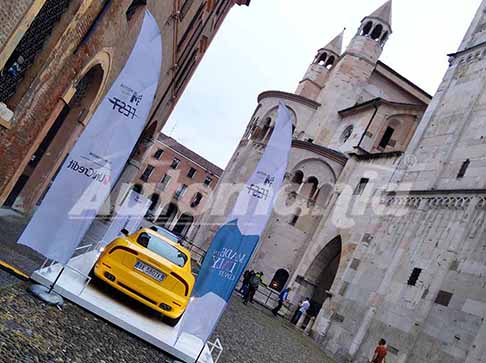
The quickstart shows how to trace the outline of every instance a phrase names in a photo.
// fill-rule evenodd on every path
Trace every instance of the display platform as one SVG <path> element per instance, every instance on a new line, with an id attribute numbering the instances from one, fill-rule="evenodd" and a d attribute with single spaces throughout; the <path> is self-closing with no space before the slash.
<path id="1" fill-rule="evenodd" d="M 64 269 L 55 286 L 54 290 L 65 298 L 101 317 L 181 360 L 187 363 L 195 363 L 204 343 L 197 337 L 184 333 L 177 340 L 179 326 L 171 327 L 162 322 L 160 317 L 147 313 L 146 309 L 139 309 L 133 304 L 122 301 L 108 291 L 88 282 L 87 276 L 98 256 L 98 251 L 91 251 L 71 259 Z M 51 285 L 58 275 L 63 266 L 59 264 L 54 264 L 35 271 L 32 276 L 33 280 L 46 286 Z M 199 363 L 213 363 L 210 351 L 206 344 L 203 352 L 197 361 Z"/>

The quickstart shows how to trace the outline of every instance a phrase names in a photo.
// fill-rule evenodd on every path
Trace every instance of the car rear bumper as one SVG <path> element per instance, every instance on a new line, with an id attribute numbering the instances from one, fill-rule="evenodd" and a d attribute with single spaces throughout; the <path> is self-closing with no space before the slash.
<path id="1" fill-rule="evenodd" d="M 153 283 L 147 284 L 147 278 L 143 277 L 140 273 L 130 270 L 125 267 L 121 267 L 114 263 L 109 264 L 98 261 L 95 266 L 94 273 L 97 278 L 108 284 L 132 298 L 140 302 L 150 308 L 170 318 L 175 319 L 179 317 L 184 313 L 188 300 L 182 302 L 179 296 L 176 296 L 165 288 L 161 287 L 154 288 Z M 170 311 L 165 310 L 160 307 L 160 304 L 165 304 L 171 307 Z M 116 278 L 112 280 L 107 277 L 107 273 Z"/>

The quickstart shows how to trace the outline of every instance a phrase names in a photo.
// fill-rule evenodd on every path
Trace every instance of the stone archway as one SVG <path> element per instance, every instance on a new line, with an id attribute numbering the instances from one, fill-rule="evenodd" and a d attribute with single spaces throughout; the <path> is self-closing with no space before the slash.
<path id="1" fill-rule="evenodd" d="M 329 292 L 335 280 L 338 270 L 341 258 L 342 248 L 342 241 L 340 236 L 337 236 L 323 247 L 322 249 L 314 259 L 307 270 L 304 277 L 307 287 L 306 292 L 308 297 L 311 298 L 311 308 L 308 313 L 312 316 L 317 316 L 324 303 L 329 296 Z"/>
<path id="2" fill-rule="evenodd" d="M 67 91 L 64 97 L 59 101 L 50 117 L 53 121 L 50 128 L 31 157 L 6 200 L 5 205 L 23 212 L 29 212 L 41 202 L 66 157 L 82 133 L 98 103 L 106 76 L 106 72 L 102 63 L 96 63 L 90 67 L 73 87 Z"/>
<path id="3" fill-rule="evenodd" d="M 168 203 L 163 209 L 156 221 L 156 224 L 167 229 L 170 229 L 170 226 L 174 220 L 178 212 L 178 210 L 177 206 L 173 203 Z"/>
<path id="4" fill-rule="evenodd" d="M 194 217 L 188 214 L 182 214 L 177 223 L 174 227 L 172 231 L 176 234 L 185 237 L 187 233 L 192 225 L 194 221 Z"/>

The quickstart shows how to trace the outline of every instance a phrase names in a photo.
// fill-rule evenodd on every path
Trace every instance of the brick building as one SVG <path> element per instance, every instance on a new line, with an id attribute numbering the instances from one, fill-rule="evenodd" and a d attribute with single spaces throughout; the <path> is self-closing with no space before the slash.
<path id="1" fill-rule="evenodd" d="M 150 198 L 151 204 L 145 218 L 180 235 L 191 241 L 198 228 L 199 217 L 205 211 L 205 206 L 221 175 L 223 170 L 164 134 L 160 134 L 156 141 L 146 150 L 140 170 L 133 182 L 133 189 Z"/>
<path id="2" fill-rule="evenodd" d="M 163 61 L 159 85 L 145 132 L 132 156 L 136 159 L 159 133 L 220 26 L 234 4 L 248 5 L 250 1 L 216 0 L 38 0 L 0 1 L 0 204 L 30 214 L 49 186 L 57 170 L 83 130 L 100 101 L 125 64 L 139 32 L 145 8 L 149 10 L 156 19 L 162 34 L 163 46 Z M 125 178 L 132 174 L 124 174 Z"/>

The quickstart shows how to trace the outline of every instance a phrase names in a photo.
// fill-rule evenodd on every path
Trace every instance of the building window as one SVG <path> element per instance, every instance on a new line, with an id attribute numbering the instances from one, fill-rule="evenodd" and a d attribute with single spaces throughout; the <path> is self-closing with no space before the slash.
<path id="1" fill-rule="evenodd" d="M 448 292 L 440 290 L 436 298 L 435 303 L 444 306 L 448 306 L 452 298 L 453 294 L 452 294 Z"/>
<path id="2" fill-rule="evenodd" d="M 191 167 L 188 172 L 187 175 L 187 177 L 192 178 L 190 179 L 194 178 L 194 175 L 195 177 L 197 171 L 196 170 L 196 169 Z"/>
<path id="3" fill-rule="evenodd" d="M 153 157 L 158 160 L 160 160 L 161 156 L 163 155 L 164 151 L 163 149 L 159 149 L 155 152 Z"/>
<path id="4" fill-rule="evenodd" d="M 354 258 L 351 263 L 350 266 L 351 269 L 357 271 L 361 263 L 362 262 L 358 259 Z"/>
<path id="5" fill-rule="evenodd" d="M 180 10 L 180 19 L 182 20 L 185 16 L 189 10 L 192 5 L 194 1 L 195 0 L 185 0 Z"/>
<path id="6" fill-rule="evenodd" d="M 173 169 L 177 169 L 180 163 L 180 160 L 176 158 L 174 158 L 170 166 Z"/>
<path id="7" fill-rule="evenodd" d="M 176 190 L 174 197 L 176 200 L 180 200 L 182 198 L 186 191 L 188 187 L 187 185 L 183 184 Z"/>
<path id="8" fill-rule="evenodd" d="M 158 187 L 160 191 L 164 191 L 167 187 L 172 177 L 166 174 L 165 174 L 161 180 Z"/>
<path id="9" fill-rule="evenodd" d="M 0 69 L 0 102 L 6 102 L 9 98 L 15 94 L 17 85 L 21 82 L 27 70 L 34 62 L 38 53 L 42 50 L 43 45 L 46 41 L 57 23 L 69 5 L 69 0 L 47 0 L 33 20 L 30 26 L 21 39 L 2 69 Z"/>
<path id="10" fill-rule="evenodd" d="M 135 184 L 134 186 L 133 184 L 132 190 L 136 193 L 137 193 L 141 194 L 143 190 L 143 188 L 141 184 Z"/>
<path id="11" fill-rule="evenodd" d="M 131 4 L 127 9 L 126 13 L 126 17 L 127 21 L 130 21 L 136 13 L 139 8 L 145 6 L 146 6 L 146 0 L 133 0 Z"/>
<path id="12" fill-rule="evenodd" d="M 140 179 L 146 182 L 147 182 L 152 173 L 154 169 L 155 168 L 151 165 L 147 165 L 146 169 L 140 177 Z"/>
<path id="13" fill-rule="evenodd" d="M 407 283 L 410 286 L 416 286 L 416 284 L 420 275 L 422 271 L 422 269 L 418 268 L 414 268 L 414 269 Z"/>
<path id="14" fill-rule="evenodd" d="M 204 181 L 204 185 L 206 186 L 210 186 L 211 182 L 212 182 L 212 178 L 211 176 L 207 176 Z"/>
<path id="15" fill-rule="evenodd" d="M 194 196 L 191 202 L 191 207 L 193 208 L 197 207 L 200 203 L 203 197 L 203 195 L 201 193 L 197 192 Z"/>
<path id="16" fill-rule="evenodd" d="M 150 199 L 151 203 L 148 209 L 148 211 L 153 211 L 156 207 L 158 203 L 159 199 L 160 199 L 158 194 L 154 193 L 151 197 Z"/>
<path id="17" fill-rule="evenodd" d="M 457 176 L 457 179 L 463 178 L 464 177 L 467 170 L 469 166 L 470 162 L 470 160 L 468 159 L 465 161 L 464 161 L 461 167 Z"/>
<path id="18" fill-rule="evenodd" d="M 342 144 L 346 143 L 348 139 L 349 139 L 352 134 L 354 128 L 353 125 L 350 125 L 345 128 L 340 137 L 340 143 Z"/>
<path id="19" fill-rule="evenodd" d="M 353 194 L 355 195 L 359 195 L 363 194 L 364 191 L 369 181 L 369 179 L 367 178 L 361 178 L 358 184 L 355 189 L 355 190 Z"/>
<path id="20" fill-rule="evenodd" d="M 388 126 L 379 144 L 380 147 L 382 148 L 386 148 L 389 144 L 392 136 L 395 130 L 393 128 L 389 127 Z"/>

